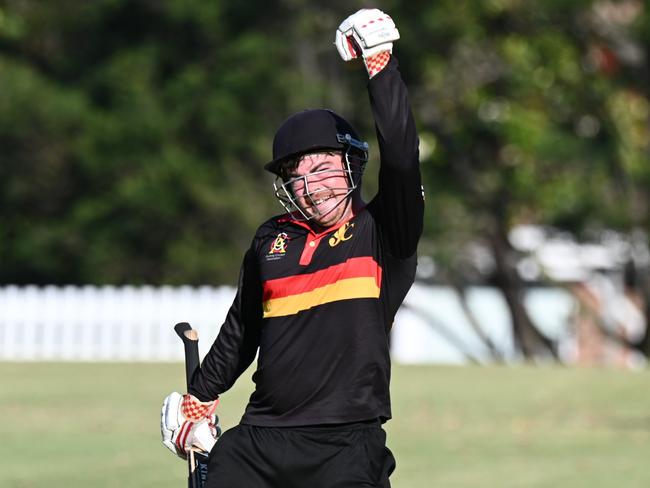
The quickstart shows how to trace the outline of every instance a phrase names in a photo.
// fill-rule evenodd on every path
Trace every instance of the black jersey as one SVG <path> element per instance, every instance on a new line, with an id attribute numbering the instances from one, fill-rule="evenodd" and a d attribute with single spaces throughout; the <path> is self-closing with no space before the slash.
<path id="1" fill-rule="evenodd" d="M 418 156 L 418 139 L 405 87 L 399 73 L 397 62 L 393 57 L 386 68 L 369 81 L 368 87 L 380 151 L 379 189 L 372 201 L 347 221 L 320 233 L 315 233 L 308 224 L 294 221 L 287 215 L 272 218 L 260 226 L 244 259 L 236 297 L 217 338 L 194 377 L 189 391 L 203 401 L 212 400 L 228 389 L 258 355 L 257 369 L 253 377 L 256 386 L 241 423 L 263 426 L 294 426 L 351 422 L 377 418 L 383 421 L 391 417 L 389 390 L 390 366 L 388 335 L 395 315 L 414 279 L 417 243 L 422 230 L 423 204 Z"/>

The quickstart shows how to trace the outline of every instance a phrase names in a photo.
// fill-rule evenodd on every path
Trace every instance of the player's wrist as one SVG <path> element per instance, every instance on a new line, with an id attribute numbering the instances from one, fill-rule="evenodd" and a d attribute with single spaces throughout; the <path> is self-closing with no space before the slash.
<path id="1" fill-rule="evenodd" d="M 364 64 L 369 77 L 371 79 L 377 74 L 383 70 L 390 62 L 391 54 L 389 51 L 383 51 L 368 57 L 364 57 Z"/>
<path id="2" fill-rule="evenodd" d="M 219 401 L 217 400 L 206 402 L 201 401 L 193 395 L 189 394 L 184 394 L 181 404 L 181 414 L 189 421 L 198 422 L 204 419 L 209 418 L 213 415 Z"/>

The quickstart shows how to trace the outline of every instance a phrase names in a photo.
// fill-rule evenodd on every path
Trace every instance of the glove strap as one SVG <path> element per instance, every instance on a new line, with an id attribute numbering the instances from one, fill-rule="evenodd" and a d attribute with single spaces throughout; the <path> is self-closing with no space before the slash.
<path id="1" fill-rule="evenodd" d="M 377 54 L 364 59 L 364 63 L 369 76 L 369 78 L 373 78 L 376 74 L 382 71 L 390 61 L 390 57 L 391 55 L 389 51 L 384 51 Z"/>

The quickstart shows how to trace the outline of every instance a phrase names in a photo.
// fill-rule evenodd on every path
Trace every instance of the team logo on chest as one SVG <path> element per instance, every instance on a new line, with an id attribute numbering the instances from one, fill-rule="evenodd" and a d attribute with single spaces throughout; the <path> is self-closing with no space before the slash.
<path id="1" fill-rule="evenodd" d="M 353 234 L 347 232 L 353 227 L 354 227 L 354 223 L 347 222 L 342 226 L 338 229 L 336 231 L 332 237 L 331 236 L 328 242 L 331 247 L 334 247 L 341 243 L 341 242 L 349 240 L 353 235 Z"/>
<path id="2" fill-rule="evenodd" d="M 272 243 L 269 250 L 268 255 L 284 255 L 287 250 L 287 246 L 289 239 L 288 235 L 283 232 L 278 234 L 274 241 Z"/>

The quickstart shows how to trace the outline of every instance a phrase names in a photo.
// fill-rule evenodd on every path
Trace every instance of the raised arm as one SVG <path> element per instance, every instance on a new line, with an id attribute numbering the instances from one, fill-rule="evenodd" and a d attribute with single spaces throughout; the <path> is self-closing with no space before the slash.
<path id="1" fill-rule="evenodd" d="M 392 42 L 400 38 L 392 18 L 378 9 L 365 9 L 359 11 L 344 21 L 338 29 L 335 43 L 343 59 L 348 61 L 357 57 L 362 57 L 370 78 L 368 88 L 380 152 L 379 191 L 368 207 L 375 217 L 389 252 L 396 258 L 405 258 L 414 254 L 422 231 L 424 206 L 419 165 L 418 136 L 408 97 L 408 93 L 399 71 L 397 59 L 392 55 Z"/>

